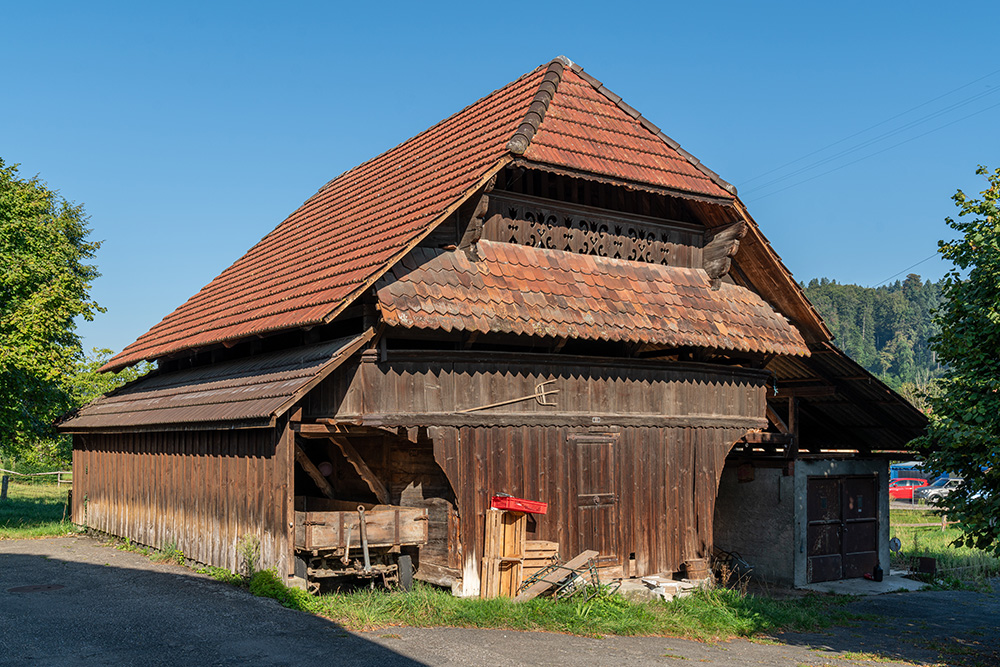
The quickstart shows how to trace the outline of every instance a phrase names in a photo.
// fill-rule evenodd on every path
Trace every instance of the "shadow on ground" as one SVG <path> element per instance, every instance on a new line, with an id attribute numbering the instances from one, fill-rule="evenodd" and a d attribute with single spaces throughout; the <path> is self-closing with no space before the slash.
<path id="1" fill-rule="evenodd" d="M 393 628 L 354 634 L 327 620 L 281 607 L 278 603 L 172 565 L 154 563 L 140 555 L 107 547 L 86 536 L 29 540 L 0 541 L 0 663 L 7 665 L 377 665 L 384 667 L 430 664 L 443 666 L 594 665 L 702 664 L 718 667 L 873 664 L 888 665 L 940 664 L 952 667 L 994 667 L 1000 664 L 1000 581 L 991 594 L 956 591 L 898 593 L 854 599 L 847 609 L 863 618 L 851 625 L 816 633 L 780 633 L 772 640 L 700 642 L 664 637 L 581 637 L 549 633 L 457 628 Z M 25 586 L 43 587 L 33 592 L 10 592 Z"/>
<path id="2" fill-rule="evenodd" d="M 808 647 L 821 653 L 832 652 L 839 655 L 875 654 L 895 661 L 919 664 L 942 664 L 951 666 L 994 667 L 1000 664 L 1000 580 L 992 580 L 992 592 L 952 591 L 925 591 L 917 593 L 893 593 L 856 599 L 849 604 L 847 610 L 862 617 L 847 627 L 836 627 L 820 633 L 782 633 L 774 636 L 776 640 L 792 646 Z"/>
<path id="3" fill-rule="evenodd" d="M 0 542 L 0 653 L 4 665 L 248 665 L 317 665 L 321 664 L 403 666 L 424 664 L 347 631 L 330 621 L 281 607 L 275 600 L 254 597 L 246 592 L 176 566 L 152 563 L 141 556 L 101 546 L 87 537 Z"/>

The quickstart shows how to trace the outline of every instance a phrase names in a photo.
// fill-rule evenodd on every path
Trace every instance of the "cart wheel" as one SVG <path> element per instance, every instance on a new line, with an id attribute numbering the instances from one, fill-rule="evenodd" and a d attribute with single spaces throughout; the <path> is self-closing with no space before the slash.
<path id="1" fill-rule="evenodd" d="M 413 584 L 413 570 L 412 557 L 409 555 L 400 555 L 397 561 L 398 579 L 401 589 L 405 591 L 411 591 Z"/>

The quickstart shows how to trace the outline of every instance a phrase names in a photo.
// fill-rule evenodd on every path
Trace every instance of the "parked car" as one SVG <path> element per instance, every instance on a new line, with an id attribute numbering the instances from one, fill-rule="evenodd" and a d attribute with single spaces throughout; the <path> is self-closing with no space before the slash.
<path id="1" fill-rule="evenodd" d="M 913 493 L 913 500 L 917 501 L 922 500 L 933 504 L 943 499 L 953 490 L 963 483 L 963 479 L 959 478 L 940 478 L 933 483 L 926 487 L 917 488 Z"/>
<path id="2" fill-rule="evenodd" d="M 928 486 L 929 482 L 925 479 L 911 478 L 898 478 L 890 481 L 889 486 L 889 494 L 890 498 L 894 499 L 913 500 L 914 492 L 919 488 Z"/>

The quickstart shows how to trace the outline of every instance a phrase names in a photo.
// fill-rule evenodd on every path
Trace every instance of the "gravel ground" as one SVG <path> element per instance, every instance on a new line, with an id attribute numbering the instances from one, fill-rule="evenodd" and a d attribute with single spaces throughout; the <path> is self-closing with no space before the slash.
<path id="1" fill-rule="evenodd" d="M 0 663 L 7 665 L 325 665 L 588 665 L 677 664 L 680 659 L 721 666 L 796 666 L 872 664 L 877 653 L 879 665 L 935 664 L 986 667 L 1000 666 L 1000 584 L 992 594 L 948 591 L 890 594 L 859 599 L 851 604 L 853 611 L 868 615 L 862 623 L 821 633 L 785 633 L 769 639 L 706 643 L 659 637 L 593 639 L 558 634 L 448 628 L 391 628 L 365 633 L 349 632 L 329 621 L 287 609 L 178 566 L 154 563 L 141 555 L 114 550 L 87 536 L 0 542 Z M 11 590 L 29 586 L 44 588 L 21 592 Z"/>

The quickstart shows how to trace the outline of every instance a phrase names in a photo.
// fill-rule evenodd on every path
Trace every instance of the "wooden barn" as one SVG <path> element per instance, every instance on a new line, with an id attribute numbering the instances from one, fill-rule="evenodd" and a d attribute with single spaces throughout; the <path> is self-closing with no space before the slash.
<path id="1" fill-rule="evenodd" d="M 870 408 L 843 407 L 830 387 L 869 381 L 863 369 L 843 377 L 812 360 L 835 352 L 829 332 L 730 186 L 579 66 L 558 57 L 404 143 L 330 181 L 228 269 L 105 365 L 112 372 L 144 360 L 157 361 L 157 371 L 67 417 L 60 429 L 74 435 L 74 519 L 87 526 L 155 547 L 173 544 L 197 562 L 236 569 L 240 540 L 259 539 L 263 564 L 290 579 L 338 567 L 320 547 L 359 540 L 355 507 L 389 519 L 369 525 L 369 541 L 413 560 L 417 577 L 471 596 L 479 591 L 485 515 L 492 495 L 507 494 L 549 504 L 526 525 L 529 539 L 557 542 L 564 558 L 591 548 L 607 577 L 683 573 L 685 564 L 712 556 L 716 497 L 724 467 L 754 461 L 777 470 L 806 455 L 868 456 L 884 447 L 871 437 L 899 398 L 890 392 Z M 802 412 L 780 413 L 793 386 L 817 401 Z M 847 443 L 822 441 L 823 433 L 843 426 Z M 899 418 L 911 429 L 920 422 L 908 412 Z M 337 526 L 322 519 L 342 509 Z"/>

